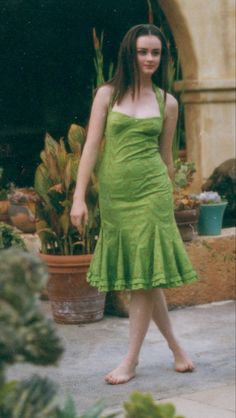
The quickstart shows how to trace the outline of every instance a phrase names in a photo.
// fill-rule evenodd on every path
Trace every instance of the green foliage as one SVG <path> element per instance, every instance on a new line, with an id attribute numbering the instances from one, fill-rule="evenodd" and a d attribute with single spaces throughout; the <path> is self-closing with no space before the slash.
<path id="1" fill-rule="evenodd" d="M 16 230 L 15 228 L 2 222 L 0 222 L 0 250 L 6 249 L 11 247 L 18 248 L 26 251 L 26 247 L 24 242 L 20 235 Z"/>
<path id="2" fill-rule="evenodd" d="M 104 69 L 103 48 L 103 44 L 104 32 L 101 33 L 100 39 L 97 38 L 97 36 L 95 28 L 93 28 L 93 42 L 95 54 L 94 63 L 96 77 L 94 85 L 94 89 L 98 88 L 98 87 L 106 81 L 104 74 Z M 108 71 L 108 80 L 112 78 L 113 70 L 113 63 L 110 63 Z"/>
<path id="3" fill-rule="evenodd" d="M 63 255 L 90 253 L 94 251 L 99 225 L 98 198 L 96 177 L 92 174 L 86 197 L 89 211 L 89 219 L 88 226 L 83 237 L 78 231 L 70 222 L 70 212 L 73 201 L 73 196 L 76 182 L 77 172 L 85 139 L 85 130 L 80 126 L 73 124 L 69 129 L 67 141 L 62 139 L 58 142 L 53 139 L 48 133 L 45 138 L 45 146 L 41 154 L 42 163 L 38 166 L 35 176 L 35 189 L 40 197 L 40 201 L 36 204 L 36 215 L 38 220 L 36 224 L 37 232 L 41 240 L 43 253 Z"/>
<path id="4" fill-rule="evenodd" d="M 3 178 L 4 177 L 3 175 L 4 171 L 2 167 L 0 167 L 0 201 L 8 200 L 8 196 L 13 190 L 14 192 L 15 187 L 14 183 L 6 183 Z"/>
<path id="5" fill-rule="evenodd" d="M 47 378 L 42 378 L 34 374 L 30 379 L 23 380 L 14 385 L 9 391 L 0 405 L 1 415 L 2 418 L 56 418 L 56 407 L 55 403 L 56 385 Z"/>
<path id="6" fill-rule="evenodd" d="M 193 162 L 183 161 L 181 159 L 177 159 L 174 163 L 174 200 L 175 210 L 195 209 L 199 206 L 199 202 L 190 195 L 187 189 L 191 183 L 193 179 L 193 175 L 195 172 L 195 165 Z"/>
<path id="7" fill-rule="evenodd" d="M 175 169 L 174 176 L 174 183 L 175 187 L 179 188 L 183 188 L 187 186 L 191 183 L 193 179 L 193 175 L 196 171 L 194 162 L 189 162 L 187 161 L 185 162 L 180 159 L 176 159 L 174 163 L 174 171 Z"/>
<path id="8" fill-rule="evenodd" d="M 13 249 L 9 249 L 0 252 L 0 299 L 3 301 L 0 307 L 0 323 L 1 327 L 0 342 L 0 368 L 7 364 L 11 364 L 17 361 L 28 361 L 32 363 L 44 365 L 56 363 L 62 352 L 62 346 L 55 332 L 54 326 L 53 322 L 45 318 L 39 310 L 38 301 L 39 292 L 44 288 L 48 277 L 46 269 L 39 258 L 29 253 Z"/>
<path id="9" fill-rule="evenodd" d="M 180 418 L 184 418 L 175 414 L 175 407 L 171 404 L 156 404 L 150 394 L 143 394 L 139 392 L 134 392 L 130 397 L 129 401 L 124 403 L 125 414 L 125 418 Z"/>

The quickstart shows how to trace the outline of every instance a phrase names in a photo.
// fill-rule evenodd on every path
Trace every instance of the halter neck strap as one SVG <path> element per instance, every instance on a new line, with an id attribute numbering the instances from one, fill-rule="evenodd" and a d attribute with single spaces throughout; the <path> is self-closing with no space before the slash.
<path id="1" fill-rule="evenodd" d="M 154 84 L 153 83 L 154 92 L 155 90 L 157 100 L 160 108 L 160 113 L 163 119 L 164 119 L 165 104 L 164 97 L 162 93 L 160 88 Z"/>

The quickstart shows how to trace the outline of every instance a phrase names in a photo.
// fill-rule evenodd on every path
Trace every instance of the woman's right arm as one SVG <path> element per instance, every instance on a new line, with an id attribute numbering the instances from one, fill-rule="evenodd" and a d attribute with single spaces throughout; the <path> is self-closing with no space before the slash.
<path id="1" fill-rule="evenodd" d="M 71 218 L 72 224 L 78 228 L 81 233 L 88 220 L 88 212 L 85 200 L 86 191 L 90 178 L 98 157 L 101 140 L 103 138 L 108 109 L 112 88 L 110 85 L 105 85 L 99 88 L 94 99 L 91 112 L 87 136 L 79 166 L 76 185 L 71 212 Z"/>

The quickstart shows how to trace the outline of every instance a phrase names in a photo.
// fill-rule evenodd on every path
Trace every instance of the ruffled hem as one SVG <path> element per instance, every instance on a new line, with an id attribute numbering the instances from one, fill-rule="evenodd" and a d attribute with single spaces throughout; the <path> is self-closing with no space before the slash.
<path id="1" fill-rule="evenodd" d="M 149 225 L 142 225 L 131 233 L 129 228 L 120 230 L 108 228 L 101 228 L 100 234 L 87 276 L 87 280 L 91 285 L 96 287 L 101 291 L 142 289 L 163 288 L 174 288 L 197 280 L 197 275 L 192 266 L 187 254 L 182 240 L 175 222 L 170 225 L 155 226 Z"/>
<path id="2" fill-rule="evenodd" d="M 171 278 L 167 278 L 162 275 L 156 275 L 151 278 L 148 282 L 140 278 L 124 279 L 117 278 L 114 284 L 110 285 L 105 284 L 108 280 L 90 272 L 88 272 L 87 276 L 87 280 L 91 286 L 96 287 L 101 292 L 115 291 L 132 290 L 145 289 L 145 290 L 157 288 L 173 288 L 192 283 L 198 279 L 197 274 L 194 270 L 192 270 L 180 277 L 179 275 Z"/>

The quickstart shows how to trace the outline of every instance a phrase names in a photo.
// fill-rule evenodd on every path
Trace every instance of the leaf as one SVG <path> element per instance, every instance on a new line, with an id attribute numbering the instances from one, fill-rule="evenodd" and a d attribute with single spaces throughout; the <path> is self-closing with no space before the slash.
<path id="1" fill-rule="evenodd" d="M 104 409 L 104 403 L 101 401 L 100 401 L 95 404 L 95 405 L 90 408 L 80 417 L 78 418 L 99 418 L 101 413 Z"/>
<path id="2" fill-rule="evenodd" d="M 16 386 L 17 382 L 18 381 L 10 381 L 3 384 L 0 389 L 0 407 L 3 402 L 14 390 Z"/>
<path id="3" fill-rule="evenodd" d="M 50 179 L 48 171 L 46 167 L 42 162 L 37 168 L 36 170 L 34 182 L 34 187 L 36 191 L 39 195 L 40 196 L 47 200 L 47 193 L 49 189 L 52 185 L 53 184 L 51 179 Z"/>
<path id="4" fill-rule="evenodd" d="M 71 164 L 71 181 L 75 183 L 76 183 L 77 178 L 77 174 L 79 165 L 80 158 L 81 157 L 77 156 L 71 154 L 70 156 Z"/>
<path id="5" fill-rule="evenodd" d="M 71 160 L 69 159 L 66 165 L 64 173 L 64 179 L 65 189 L 68 193 L 71 183 Z"/>
<path id="6" fill-rule="evenodd" d="M 81 155 L 81 151 L 83 146 L 85 142 L 85 129 L 79 125 L 75 124 L 71 124 L 71 125 L 68 132 L 68 141 L 71 151 L 75 154 L 79 156 Z"/>
<path id="7" fill-rule="evenodd" d="M 70 226 L 70 222 L 69 209 L 67 208 L 66 207 L 63 213 L 60 217 L 59 219 L 60 225 L 62 229 L 65 236 L 68 234 L 69 226 Z"/>
<path id="8" fill-rule="evenodd" d="M 60 139 L 57 149 L 57 158 L 58 166 L 60 174 L 60 177 L 63 179 L 65 168 L 68 161 L 68 153 L 67 153 L 63 139 Z"/>
<path id="9" fill-rule="evenodd" d="M 63 409 L 58 411 L 57 416 L 59 418 L 79 418 L 77 414 L 75 405 L 74 401 L 70 396 L 66 401 L 65 405 Z"/>

